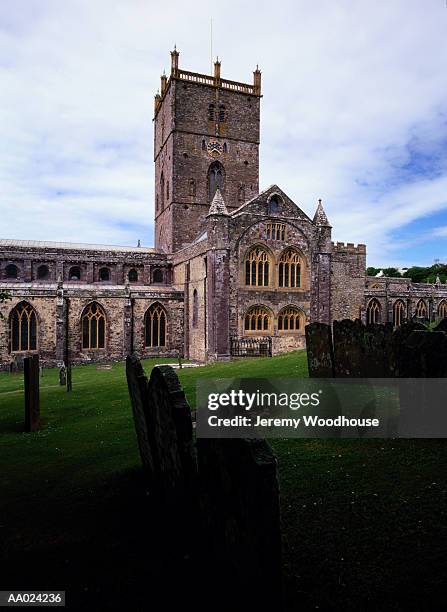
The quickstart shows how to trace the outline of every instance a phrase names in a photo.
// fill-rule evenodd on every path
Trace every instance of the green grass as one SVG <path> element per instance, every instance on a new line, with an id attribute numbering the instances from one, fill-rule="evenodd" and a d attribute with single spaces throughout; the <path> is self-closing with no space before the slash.
<path id="1" fill-rule="evenodd" d="M 31 434 L 23 433 L 23 376 L 0 373 L 0 560 L 7 565 L 1 575 L 0 588 L 66 588 L 73 601 L 84 604 L 87 592 L 91 601 L 108 591 L 108 605 L 138 610 L 138 592 L 131 602 L 123 600 L 123 593 L 136 592 L 135 585 L 143 570 L 137 554 L 147 514 L 123 364 L 113 364 L 112 370 L 97 370 L 95 364 L 73 368 L 73 392 L 69 394 L 58 383 L 58 370 L 45 370 L 41 383 L 42 430 Z M 447 459 L 445 440 L 275 440 L 271 442 L 279 461 L 284 549 L 284 575 L 287 609 L 332 609 L 421 610 L 434 608 L 445 586 Z M 302 351 L 270 359 L 245 360 L 177 371 L 192 408 L 195 404 L 196 377 L 226 378 L 241 377 L 284 377 L 307 376 L 306 357 Z M 155 580 L 163 569 L 145 567 L 142 580 Z M 144 361 L 147 373 L 157 361 Z M 86 569 L 86 562 L 100 570 Z"/>

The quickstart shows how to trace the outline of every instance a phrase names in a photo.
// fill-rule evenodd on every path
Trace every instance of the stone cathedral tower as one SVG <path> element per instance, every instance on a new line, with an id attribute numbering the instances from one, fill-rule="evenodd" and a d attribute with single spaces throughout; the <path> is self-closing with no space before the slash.
<path id="1" fill-rule="evenodd" d="M 261 73 L 257 68 L 254 72 L 253 84 L 239 83 L 221 78 L 219 61 L 215 61 L 213 77 L 179 69 L 179 52 L 175 49 L 171 54 L 171 72 L 169 80 L 164 74 L 161 78 L 161 90 L 155 97 L 154 138 L 155 184 L 155 249 L 169 253 L 177 251 L 193 241 L 201 230 L 215 192 L 219 187 L 229 213 L 259 193 L 259 158 Z"/>

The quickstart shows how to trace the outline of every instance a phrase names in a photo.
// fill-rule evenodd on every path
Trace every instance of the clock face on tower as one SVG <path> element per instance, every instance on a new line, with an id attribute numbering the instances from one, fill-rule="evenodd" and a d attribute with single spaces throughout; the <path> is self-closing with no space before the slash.
<path id="1" fill-rule="evenodd" d="M 216 157 L 221 155 L 223 151 L 223 148 L 221 144 L 217 141 L 209 141 L 207 145 L 207 153 L 213 157 Z"/>

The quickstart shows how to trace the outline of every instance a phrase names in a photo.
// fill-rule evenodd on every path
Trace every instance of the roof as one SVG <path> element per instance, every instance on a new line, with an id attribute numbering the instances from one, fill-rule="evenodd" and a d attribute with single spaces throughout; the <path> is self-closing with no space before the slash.
<path id="1" fill-rule="evenodd" d="M 140 253 L 154 253 L 158 252 L 154 248 L 142 247 L 136 247 L 112 245 L 76 243 L 49 241 L 22 240 L 4 239 L 0 239 L 0 248 L 5 247 L 32 248 L 41 248 L 73 250 L 83 250 L 98 251 L 117 252 Z"/>

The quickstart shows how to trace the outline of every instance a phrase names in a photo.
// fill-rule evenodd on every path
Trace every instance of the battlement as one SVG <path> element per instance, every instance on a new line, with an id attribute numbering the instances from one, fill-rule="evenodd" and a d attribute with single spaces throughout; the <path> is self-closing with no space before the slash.
<path id="1" fill-rule="evenodd" d="M 179 52 L 175 49 L 171 53 L 171 72 L 169 80 L 164 73 L 161 77 L 160 92 L 155 95 L 154 106 L 154 112 L 156 117 L 161 105 L 173 79 L 227 90 L 234 92 L 261 97 L 261 73 L 257 66 L 253 74 L 253 84 L 244 83 L 222 78 L 220 73 L 221 63 L 218 58 L 214 64 L 214 75 L 208 75 L 180 69 L 178 64 Z"/>
<path id="2" fill-rule="evenodd" d="M 366 254 L 366 244 L 360 244 L 356 245 L 353 243 L 336 242 L 332 242 L 333 252 L 340 253 L 359 254 L 363 255 Z"/>

